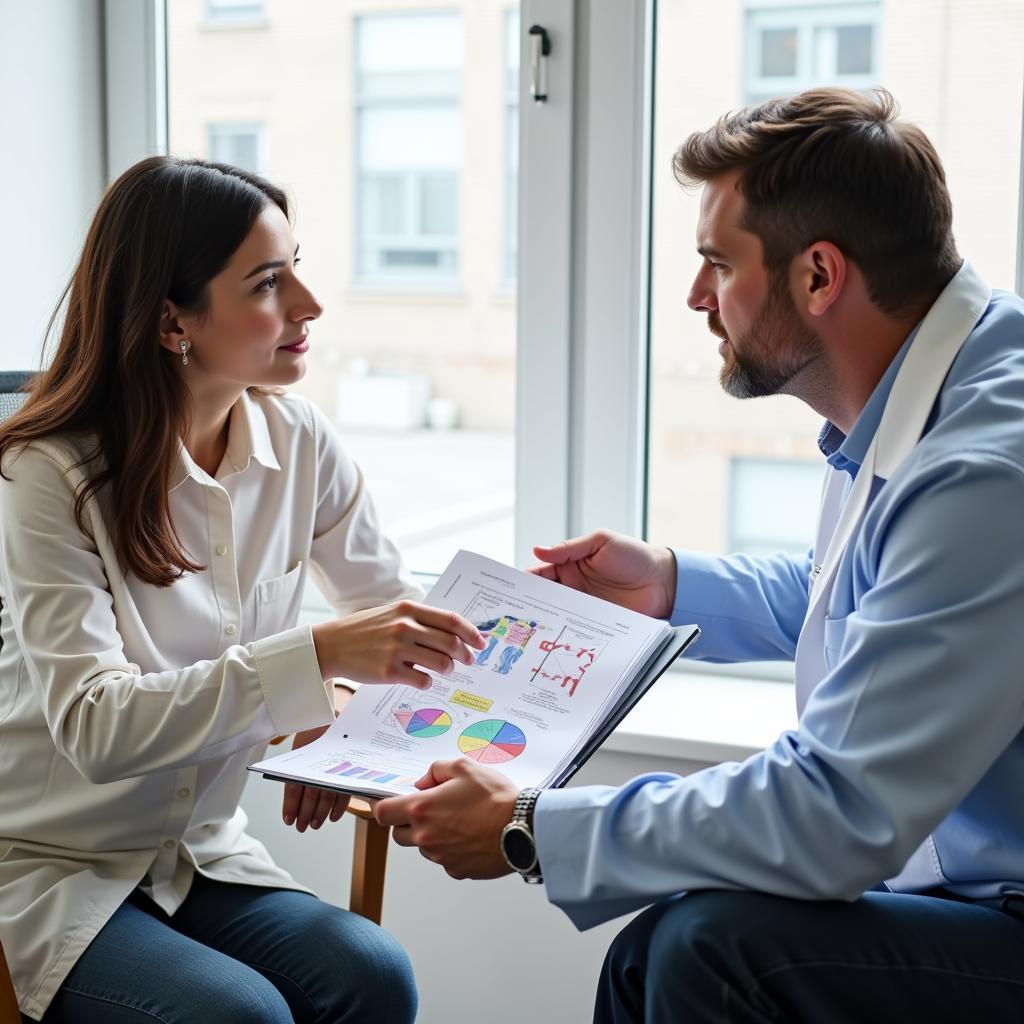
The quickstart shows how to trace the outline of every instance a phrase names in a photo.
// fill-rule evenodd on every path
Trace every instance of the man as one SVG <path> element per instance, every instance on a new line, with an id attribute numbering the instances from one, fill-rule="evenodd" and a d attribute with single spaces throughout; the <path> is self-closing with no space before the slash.
<path id="1" fill-rule="evenodd" d="M 549 898 L 583 928 L 654 903 L 622 931 L 604 963 L 595 1020 L 663 1022 L 1017 1021 L 1024 1011 L 1024 852 L 1024 684 L 1018 639 L 1024 610 L 1024 301 L 990 289 L 956 253 L 942 165 L 923 132 L 898 120 L 891 96 L 823 89 L 745 109 L 690 137 L 674 156 L 675 175 L 683 184 L 704 184 L 696 242 L 703 259 L 688 299 L 720 339 L 722 387 L 739 398 L 788 393 L 801 399 L 827 419 L 818 443 L 830 466 L 817 541 L 808 557 L 714 557 L 660 549 L 604 532 L 536 551 L 545 577 L 675 622 L 698 622 L 705 632 L 693 653 L 707 660 L 795 659 L 799 727 L 742 764 L 722 764 L 685 778 L 651 773 L 623 786 L 518 793 L 502 776 L 467 760 L 435 764 L 416 794 L 379 803 L 377 817 L 455 877 L 492 877 L 508 871 L 505 856 L 525 877 L 543 875 Z"/>

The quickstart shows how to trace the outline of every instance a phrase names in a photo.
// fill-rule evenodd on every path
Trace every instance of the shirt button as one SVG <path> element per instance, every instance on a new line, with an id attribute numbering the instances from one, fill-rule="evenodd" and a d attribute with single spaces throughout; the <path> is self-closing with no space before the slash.
<path id="1" fill-rule="evenodd" d="M 216 551 L 217 555 L 222 556 L 226 555 L 228 550 L 226 546 L 221 544 L 216 547 Z"/>
<path id="2" fill-rule="evenodd" d="M 177 792 L 178 798 L 187 798 L 190 794 L 190 788 L 180 788 Z"/>
<path id="3" fill-rule="evenodd" d="M 233 624 L 228 624 L 225 628 L 225 633 L 228 635 L 235 635 L 237 627 Z"/>
<path id="4" fill-rule="evenodd" d="M 168 850 L 174 849 L 176 845 L 175 840 L 168 839 L 163 842 L 163 847 Z"/>

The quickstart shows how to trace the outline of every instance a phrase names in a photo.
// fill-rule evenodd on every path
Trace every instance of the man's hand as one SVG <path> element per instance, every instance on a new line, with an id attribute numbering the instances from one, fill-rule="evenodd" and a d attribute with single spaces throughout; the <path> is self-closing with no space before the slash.
<path id="1" fill-rule="evenodd" d="M 441 865 L 452 878 L 494 878 L 512 872 L 501 853 L 500 838 L 502 828 L 511 821 L 519 788 L 503 775 L 465 757 L 453 761 L 435 762 L 424 777 L 416 783 L 419 793 L 385 799 L 377 803 L 373 814 L 379 823 L 392 826 L 395 840 L 399 845 L 418 847 L 422 856 Z"/>
<path id="2" fill-rule="evenodd" d="M 290 827 L 294 823 L 298 832 L 303 833 L 309 825 L 318 830 L 328 818 L 332 821 L 338 821 L 344 813 L 349 803 L 348 795 L 287 782 L 285 789 L 282 814 L 285 825 Z M 293 742 L 293 750 L 312 742 L 321 736 L 330 726 L 326 725 L 297 733 Z"/>
<path id="3" fill-rule="evenodd" d="M 546 564 L 531 567 L 530 572 L 647 615 L 659 618 L 668 618 L 675 603 L 677 571 L 675 557 L 669 548 L 658 548 L 622 534 L 601 530 L 579 538 L 566 541 L 551 547 L 537 546 L 533 549 L 535 555 Z"/>

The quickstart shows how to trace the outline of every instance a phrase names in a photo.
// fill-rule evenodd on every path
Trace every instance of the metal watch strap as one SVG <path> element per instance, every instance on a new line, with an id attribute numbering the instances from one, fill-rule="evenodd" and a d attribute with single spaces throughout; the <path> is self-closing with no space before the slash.
<path id="1" fill-rule="evenodd" d="M 513 813 L 512 822 L 525 826 L 534 843 L 534 847 L 536 850 L 536 839 L 533 829 L 533 814 L 536 803 L 542 791 L 540 788 L 529 787 L 524 789 L 518 794 Z M 520 872 L 522 878 L 528 883 L 541 883 L 543 879 L 538 859 L 534 868 L 528 872 Z"/>
<path id="2" fill-rule="evenodd" d="M 513 813 L 512 821 L 526 824 L 530 829 L 532 835 L 532 810 L 542 790 L 535 788 L 525 788 L 518 794 Z"/>

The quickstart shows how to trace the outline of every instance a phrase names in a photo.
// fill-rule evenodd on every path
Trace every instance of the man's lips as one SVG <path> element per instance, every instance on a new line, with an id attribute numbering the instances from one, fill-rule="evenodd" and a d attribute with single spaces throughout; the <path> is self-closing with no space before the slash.
<path id="1" fill-rule="evenodd" d="M 721 340 L 728 343 L 728 336 L 721 323 L 713 314 L 709 314 L 708 319 L 708 327 L 710 332 Z"/>

